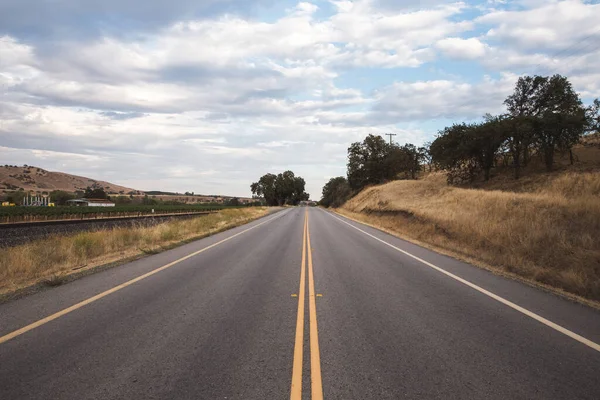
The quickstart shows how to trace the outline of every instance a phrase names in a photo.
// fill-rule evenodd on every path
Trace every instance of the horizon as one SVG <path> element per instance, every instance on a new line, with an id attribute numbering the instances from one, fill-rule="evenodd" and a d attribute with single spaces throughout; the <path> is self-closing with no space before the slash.
<path id="1" fill-rule="evenodd" d="M 379 0 L 283 2 L 229 0 L 215 4 L 188 1 L 111 2 L 80 4 L 74 0 L 49 5 L 37 0 L 7 0 L 0 4 L 0 154 L 4 164 L 30 164 L 46 169 L 105 181 L 143 191 L 232 193 L 231 197 L 251 197 L 250 184 L 265 174 L 290 170 L 305 179 L 310 199 L 319 199 L 327 179 L 346 174 L 346 150 L 352 142 L 360 141 L 368 134 L 394 133 L 396 143 L 421 145 L 433 139 L 437 131 L 455 122 L 479 121 L 485 113 L 499 114 L 519 75 L 559 73 L 568 77 L 586 105 L 600 94 L 600 74 L 594 68 L 600 59 L 599 3 L 586 0 L 487 0 L 458 2 L 445 0 L 405 1 Z"/>
<path id="2" fill-rule="evenodd" d="M 172 191 L 156 190 L 152 189 L 148 190 L 144 190 L 137 188 L 128 187 L 128 188 L 136 191 L 143 192 L 147 194 L 151 192 L 168 193 L 172 193 L 176 196 L 189 196 L 212 197 L 234 197 L 246 199 L 251 199 L 251 196 L 241 196 L 222 194 L 209 194 L 197 193 L 193 191 Z M 0 168 L 10 167 L 11 168 L 21 168 L 25 167 L 30 168 L 38 168 L 51 173 L 57 173 L 69 175 L 100 182 L 100 181 L 119 186 L 123 186 L 116 182 L 109 181 L 104 179 L 84 176 L 79 175 L 70 173 L 66 171 L 52 170 L 40 167 L 36 165 L 24 164 L 20 165 L 16 164 L 5 164 L 0 166 Z M 185 192 L 194 193 L 186 195 Z M 56 190 L 62 190 L 60 189 L 53 189 Z M 39 190 L 44 190 L 40 188 Z"/>

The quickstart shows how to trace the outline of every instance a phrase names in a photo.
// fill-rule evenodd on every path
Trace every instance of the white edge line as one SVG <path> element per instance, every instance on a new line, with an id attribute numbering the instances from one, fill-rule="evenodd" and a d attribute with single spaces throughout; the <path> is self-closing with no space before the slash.
<path id="1" fill-rule="evenodd" d="M 322 210 L 332 217 L 346 224 L 372 238 L 432 268 L 456 280 L 505 305 L 565 335 L 599 352 L 600 352 L 600 345 L 545 318 L 491 292 L 443 269 L 416 256 L 389 243 L 371 234 L 336 216 L 329 212 Z"/>

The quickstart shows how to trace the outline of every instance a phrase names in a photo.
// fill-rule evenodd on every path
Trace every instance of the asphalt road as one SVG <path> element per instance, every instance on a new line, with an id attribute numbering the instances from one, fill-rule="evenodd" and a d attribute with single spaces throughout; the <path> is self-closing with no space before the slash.
<path id="1" fill-rule="evenodd" d="M 241 227 L 60 286 L 0 306 L 0 399 L 289 399 L 600 399 L 600 312 L 542 291 L 492 274 L 319 209 L 291 208 Z"/>

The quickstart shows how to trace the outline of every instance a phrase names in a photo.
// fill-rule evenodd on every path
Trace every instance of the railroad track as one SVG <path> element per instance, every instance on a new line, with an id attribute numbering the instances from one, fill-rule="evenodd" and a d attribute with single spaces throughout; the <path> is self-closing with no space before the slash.
<path id="1" fill-rule="evenodd" d="M 31 221 L 5 222 L 0 223 L 0 230 L 4 228 L 10 228 L 26 226 L 36 226 L 57 225 L 73 223 L 80 223 L 100 221 L 108 221 L 131 220 L 151 218 L 172 217 L 179 217 L 192 216 L 205 215 L 217 212 L 218 211 L 203 211 L 199 212 L 172 213 L 158 214 L 149 214 L 124 216 L 102 217 L 86 217 L 66 219 L 62 219 Z"/>
<path id="2" fill-rule="evenodd" d="M 0 223 L 0 248 L 10 247 L 30 242 L 42 238 L 54 235 L 63 235 L 78 232 L 104 230 L 118 227 L 137 226 L 141 225 L 146 226 L 150 226 L 158 224 L 174 218 L 190 218 L 197 217 L 214 213 L 216 211 L 205 211 L 201 212 L 174 213 L 164 214 L 154 214 L 138 216 L 125 216 L 102 218 L 69 219 L 61 220 L 35 221 L 24 222 L 6 223 Z"/>

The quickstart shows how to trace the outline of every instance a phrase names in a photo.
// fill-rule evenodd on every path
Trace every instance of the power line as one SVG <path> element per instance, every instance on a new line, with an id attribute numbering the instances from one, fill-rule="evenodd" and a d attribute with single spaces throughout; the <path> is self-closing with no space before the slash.
<path id="1" fill-rule="evenodd" d="M 557 72 L 561 69 L 565 70 L 565 67 L 570 65 L 577 60 L 583 57 L 588 56 L 595 53 L 591 52 L 587 52 L 580 54 L 576 55 L 574 54 L 561 60 L 560 61 L 560 65 L 556 67 L 552 68 L 548 68 L 538 69 L 536 73 L 543 71 L 549 75 Z M 579 49 L 582 51 L 590 47 L 589 45 Z"/>
<path id="2" fill-rule="evenodd" d="M 548 56 L 548 59 L 551 60 L 562 54 L 566 53 L 568 55 L 560 61 L 564 61 L 576 55 L 575 60 L 579 58 L 587 54 L 583 54 L 575 55 L 579 52 L 586 50 L 591 46 L 596 45 L 600 45 L 600 42 L 592 40 L 592 42 L 584 43 L 589 39 L 596 35 L 596 34 L 600 33 L 600 28 L 597 28 L 582 39 L 576 43 L 553 54 Z M 558 68 L 549 69 L 545 67 L 542 67 L 542 63 L 539 63 L 534 66 L 533 71 L 534 73 L 538 73 L 542 70 L 549 72 L 556 72 Z"/>
<path id="3" fill-rule="evenodd" d="M 593 53 L 587 52 L 589 53 L 584 53 L 577 55 L 569 60 L 570 57 L 564 59 L 562 65 L 560 66 L 564 67 L 571 64 L 575 61 L 583 57 L 585 57 Z M 587 46 L 583 48 L 579 50 L 582 50 L 586 49 L 591 46 Z"/>
<path id="4" fill-rule="evenodd" d="M 589 34 L 583 38 L 577 43 L 573 45 L 559 51 L 551 56 L 551 58 L 553 58 L 579 45 L 583 42 L 600 32 L 600 28 L 597 28 Z"/>

